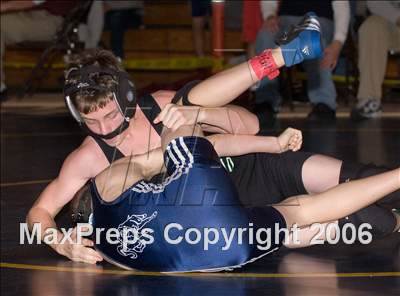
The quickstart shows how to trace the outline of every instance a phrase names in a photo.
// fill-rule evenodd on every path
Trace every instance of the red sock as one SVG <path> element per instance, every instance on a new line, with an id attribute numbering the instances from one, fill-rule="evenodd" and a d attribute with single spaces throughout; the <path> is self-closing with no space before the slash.
<path id="1" fill-rule="evenodd" d="M 249 63 L 251 67 L 256 75 L 260 80 L 265 77 L 267 77 L 271 80 L 277 77 L 280 73 L 278 68 L 273 58 L 271 49 L 266 49 L 268 50 L 263 51 L 260 55 L 256 56 L 249 60 Z"/>

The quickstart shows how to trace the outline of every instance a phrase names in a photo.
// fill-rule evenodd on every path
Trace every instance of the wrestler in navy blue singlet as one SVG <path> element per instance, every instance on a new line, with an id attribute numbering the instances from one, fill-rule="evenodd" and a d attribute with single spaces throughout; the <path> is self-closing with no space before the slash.
<path id="1" fill-rule="evenodd" d="M 102 200 L 93 181 L 91 183 L 93 202 L 93 228 L 116 228 L 120 234 L 117 244 L 108 243 L 106 239 L 106 230 L 100 233 L 100 243 L 95 247 L 111 262 L 125 268 L 149 271 L 174 272 L 193 271 L 215 271 L 239 267 L 276 250 L 280 247 L 284 236 L 280 232 L 278 242 L 272 240 L 271 246 L 266 250 L 259 250 L 255 238 L 253 243 L 249 243 L 250 230 L 242 232 L 242 242 L 238 242 L 238 228 L 253 229 L 255 233 L 258 228 L 270 228 L 274 238 L 274 223 L 281 228 L 287 227 L 284 219 L 278 211 L 271 207 L 261 207 L 245 208 L 240 204 L 235 187 L 225 169 L 221 166 L 218 156 L 210 142 L 205 138 L 189 136 L 172 140 L 165 151 L 164 158 L 168 173 L 161 183 L 155 184 L 145 180 L 138 181 L 111 203 Z M 205 228 L 225 229 L 228 236 L 235 227 L 234 238 L 230 247 L 224 250 L 225 242 L 220 231 L 218 243 L 208 245 L 208 251 L 204 247 L 204 232 Z M 130 243 L 122 242 L 122 231 L 127 228 L 138 230 L 138 239 Z M 189 240 L 185 239 L 185 231 L 191 228 L 197 228 L 201 232 L 200 241 L 193 243 L 196 237 L 192 232 Z M 150 243 L 142 237 L 140 231 L 145 228 L 151 229 L 154 241 Z M 169 243 L 164 236 L 166 226 L 179 225 L 183 228 L 171 227 L 167 237 L 173 240 L 182 237 L 180 243 Z M 210 234 L 210 239 L 214 239 L 214 234 Z"/>

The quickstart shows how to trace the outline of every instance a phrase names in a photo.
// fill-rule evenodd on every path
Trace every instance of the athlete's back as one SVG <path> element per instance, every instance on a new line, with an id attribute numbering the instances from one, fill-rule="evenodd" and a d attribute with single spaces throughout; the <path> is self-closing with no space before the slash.
<path id="1" fill-rule="evenodd" d="M 248 229 L 252 220 L 247 210 L 240 205 L 235 188 L 225 170 L 221 165 L 212 144 L 206 139 L 198 137 L 180 137 L 170 142 L 165 153 L 165 161 L 168 173 L 161 184 L 154 184 L 144 180 L 139 180 L 112 202 L 105 202 L 101 198 L 93 181 L 92 184 L 94 228 L 117 229 L 118 239 L 116 245 L 106 241 L 106 231 L 101 232 L 100 243 L 95 247 L 111 262 L 126 268 L 157 271 L 188 271 L 220 269 L 237 267 L 270 251 L 259 252 L 254 244 L 250 244 L 249 232 L 245 231 L 241 232 L 239 244 L 239 229 Z M 234 235 L 234 242 L 227 246 L 222 233 Z M 205 231 L 214 233 L 210 236 L 204 237 Z M 211 245 L 206 239 L 211 238 L 216 241 Z"/>

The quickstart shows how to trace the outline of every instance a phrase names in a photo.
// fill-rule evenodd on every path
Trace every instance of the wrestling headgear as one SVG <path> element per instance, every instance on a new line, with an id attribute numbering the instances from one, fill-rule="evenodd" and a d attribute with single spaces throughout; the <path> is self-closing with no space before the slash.
<path id="1" fill-rule="evenodd" d="M 79 68 L 70 68 L 66 76 L 66 81 L 64 87 L 64 96 L 65 102 L 71 114 L 78 123 L 92 136 L 106 139 L 110 139 L 122 133 L 129 125 L 130 119 L 134 116 L 136 108 L 136 97 L 134 84 L 130 81 L 128 73 L 123 71 L 114 70 L 110 68 L 103 67 L 92 65 Z M 80 114 L 80 113 L 72 101 L 71 96 L 76 93 L 83 90 L 106 91 L 111 91 L 118 108 L 124 119 L 121 125 L 113 131 L 106 135 L 96 134 L 89 129 Z M 93 78 L 94 74 L 97 76 L 106 75 L 110 75 L 116 82 L 112 87 L 108 88 L 99 86 Z M 74 77 L 74 83 L 69 82 L 69 77 L 73 75 Z"/>

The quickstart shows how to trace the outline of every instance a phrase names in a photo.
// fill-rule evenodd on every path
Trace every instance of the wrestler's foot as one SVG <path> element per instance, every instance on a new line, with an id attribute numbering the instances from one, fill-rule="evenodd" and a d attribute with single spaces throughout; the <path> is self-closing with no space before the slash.
<path id="1" fill-rule="evenodd" d="M 319 58 L 322 56 L 323 50 L 322 51 L 321 34 L 320 25 L 317 17 L 315 13 L 309 12 L 304 17 L 300 23 L 290 28 L 288 32 L 285 32 L 283 36 L 274 41 L 281 47 L 282 53 L 286 66 L 289 67 L 307 60 Z"/>

